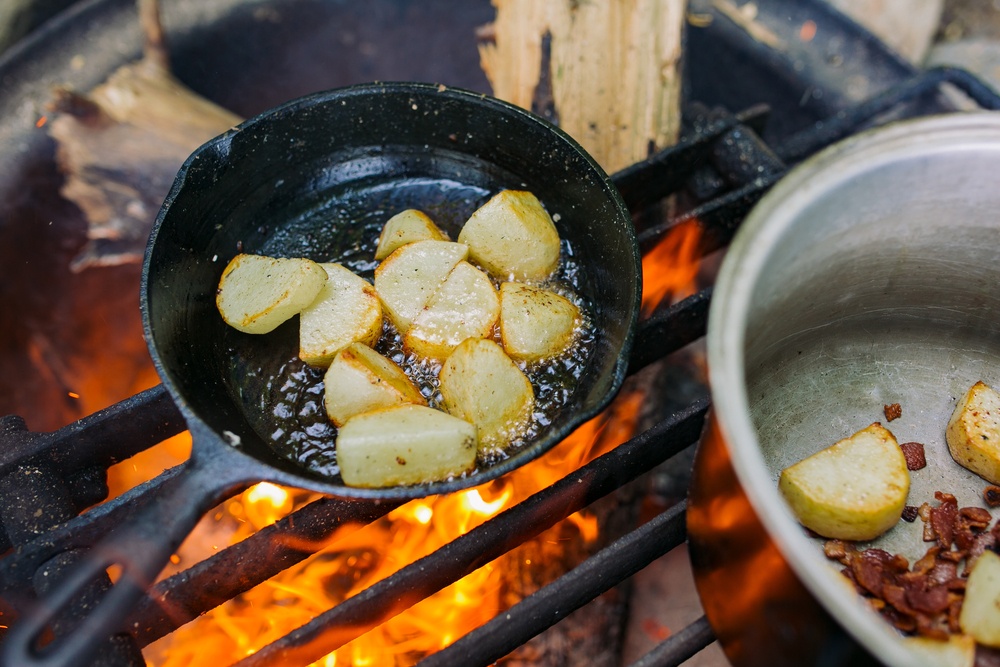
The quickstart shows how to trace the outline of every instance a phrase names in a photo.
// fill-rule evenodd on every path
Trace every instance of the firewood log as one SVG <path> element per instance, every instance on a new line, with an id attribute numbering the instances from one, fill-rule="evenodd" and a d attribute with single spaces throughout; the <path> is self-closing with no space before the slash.
<path id="1" fill-rule="evenodd" d="M 566 132 L 576 139 L 609 173 L 644 159 L 653 151 L 675 143 L 680 126 L 681 52 L 686 0 L 492 0 L 498 12 L 492 25 L 480 31 L 480 61 L 497 97 L 528 109 L 550 114 Z"/>
<path id="2" fill-rule="evenodd" d="M 143 57 L 116 70 L 107 80 L 85 94 L 58 88 L 48 108 L 54 117 L 46 127 L 56 142 L 56 159 L 65 179 L 61 194 L 80 208 L 88 225 L 86 245 L 72 263 L 73 270 L 141 261 L 151 225 L 180 165 L 199 145 L 239 123 L 242 119 L 188 89 L 171 75 L 159 13 L 158 0 L 137 0 L 145 41 Z"/>

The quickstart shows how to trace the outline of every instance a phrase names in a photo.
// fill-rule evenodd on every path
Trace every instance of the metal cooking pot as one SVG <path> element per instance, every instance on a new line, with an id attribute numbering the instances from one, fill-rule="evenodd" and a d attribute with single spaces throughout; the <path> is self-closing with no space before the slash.
<path id="1" fill-rule="evenodd" d="M 1000 113 L 952 114 L 894 124 L 846 140 L 795 168 L 756 206 L 735 238 L 722 267 L 710 311 L 707 341 L 713 412 L 695 464 L 688 516 L 691 554 L 697 585 L 709 620 L 733 665 L 855 665 L 873 661 L 904 667 L 930 663 L 864 602 L 839 572 L 840 565 L 823 557 L 822 538 L 810 538 L 791 513 L 776 489 L 779 470 L 879 420 L 901 441 L 924 442 L 928 466 L 911 474 L 910 506 L 933 500 L 934 491 L 953 492 L 961 505 L 981 505 L 985 481 L 954 463 L 945 444 L 945 425 L 958 399 L 978 380 L 1000 387 Z M 921 521 L 902 522 L 869 545 L 905 555 L 912 562 L 926 552 Z M 887 423 L 882 406 L 899 402 L 903 416 Z"/>
<path id="2" fill-rule="evenodd" d="M 113 632 L 201 515 L 224 497 L 257 481 L 268 481 L 342 497 L 396 501 L 459 490 L 487 482 L 543 454 L 610 402 L 624 378 L 641 296 L 639 254 L 630 215 L 604 171 L 566 134 L 527 111 L 480 94 L 428 84 L 397 83 L 355 86 L 307 96 L 255 117 L 199 148 L 184 164 L 159 214 L 146 250 L 141 297 L 145 334 L 156 369 L 187 422 L 193 439 L 192 456 L 178 480 L 134 521 L 111 534 L 42 604 L 37 613 L 19 621 L 5 643 L 7 665 L 82 665 L 98 641 Z M 373 489 L 346 487 L 330 460 L 321 468 L 301 465 L 307 451 L 278 452 L 274 431 L 289 427 L 278 405 L 310 400 L 305 386 L 292 397 L 284 387 L 295 384 L 288 365 L 297 363 L 297 318 L 263 337 L 240 333 L 223 323 L 214 302 L 221 271 L 238 251 L 340 262 L 365 276 L 374 270 L 374 242 L 386 218 L 405 208 L 423 208 L 454 237 L 465 218 L 502 188 L 532 190 L 550 212 L 567 247 L 561 272 L 575 272 L 574 285 L 586 302 L 594 336 L 577 382 L 536 438 L 504 459 L 484 463 L 466 477 L 418 485 Z M 34 644 L 48 622 L 90 579 L 116 563 L 123 573 L 104 600 L 74 631 L 41 650 Z M 314 436 L 326 418 L 299 426 L 301 435 Z"/>

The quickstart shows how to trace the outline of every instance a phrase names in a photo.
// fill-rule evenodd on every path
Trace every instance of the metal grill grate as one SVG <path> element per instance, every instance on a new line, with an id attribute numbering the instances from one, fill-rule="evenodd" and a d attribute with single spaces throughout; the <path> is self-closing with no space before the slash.
<path id="1" fill-rule="evenodd" d="M 108 495 L 104 477 L 107 467 L 182 431 L 186 426 L 161 385 L 48 435 L 28 432 L 18 416 L 0 419 L 0 493 L 5 500 L 0 550 L 12 548 L 0 562 L 0 598 L 16 610 L 32 602 L 40 572 L 53 581 L 69 561 L 63 554 L 88 547 L 151 501 L 177 476 L 177 468 L 83 514 L 78 513 Z M 769 110 L 761 106 L 735 114 L 693 107 L 688 112 L 689 130 L 679 144 L 612 176 L 636 217 L 641 248 L 650 249 L 672 226 L 694 219 L 703 228 L 703 254 L 727 246 L 743 217 L 792 164 L 831 143 L 871 125 L 897 117 L 916 99 L 940 95 L 944 83 L 955 87 L 984 108 L 1000 109 L 998 96 L 960 69 L 930 70 L 771 147 L 761 140 Z M 330 610 L 239 663 L 243 665 L 298 664 L 315 660 L 501 555 L 697 442 L 709 403 L 699 400 L 469 533 Z M 307 544 L 320 544 L 344 522 L 370 522 L 394 509 L 392 502 L 377 504 L 324 498 L 195 566 L 156 585 L 128 622 L 137 646 L 143 646 L 312 554 Z M 684 503 L 665 511 L 491 621 L 420 664 L 425 665 L 489 665 L 589 601 L 623 581 L 685 540 Z M 660 308 L 640 324 L 630 364 L 633 373 L 704 336 L 711 288 L 673 305 Z M 704 618 L 673 635 L 633 667 L 679 665 L 713 641 L 713 635 Z M 673 193 L 685 199 L 688 211 L 671 219 L 645 223 L 644 210 Z M 124 650 L 118 664 L 143 664 L 136 650 Z M 168 618 L 156 600 L 171 599 L 171 614 Z"/>

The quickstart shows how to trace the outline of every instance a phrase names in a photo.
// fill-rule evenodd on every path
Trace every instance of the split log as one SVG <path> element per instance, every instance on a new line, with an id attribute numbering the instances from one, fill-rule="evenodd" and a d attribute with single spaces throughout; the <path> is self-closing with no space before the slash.
<path id="1" fill-rule="evenodd" d="M 549 115 L 609 172 L 624 168 L 675 142 L 680 128 L 681 56 L 686 0 L 492 0 L 497 12 L 494 23 L 480 33 L 480 61 L 496 96 L 524 108 Z"/>
<path id="2" fill-rule="evenodd" d="M 56 159 L 65 179 L 61 194 L 80 208 L 87 220 L 87 243 L 71 265 L 75 272 L 91 266 L 107 266 L 140 261 L 157 212 L 184 160 L 202 143 L 240 123 L 241 118 L 191 91 L 171 75 L 157 0 L 138 0 L 140 21 L 145 41 L 143 57 L 116 70 L 108 79 L 89 92 L 80 93 L 64 89 L 56 90 L 49 108 L 54 117 L 47 127 L 57 144 Z"/>

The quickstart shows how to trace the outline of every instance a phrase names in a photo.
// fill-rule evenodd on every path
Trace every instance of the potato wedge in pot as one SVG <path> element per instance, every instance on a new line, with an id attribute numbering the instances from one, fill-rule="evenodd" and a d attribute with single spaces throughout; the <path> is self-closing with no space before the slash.
<path id="1" fill-rule="evenodd" d="M 517 282 L 504 282 L 500 288 L 500 331 L 504 349 L 514 359 L 531 363 L 546 358 L 558 355 L 572 343 L 581 312 L 571 301 L 552 291 Z"/>
<path id="2" fill-rule="evenodd" d="M 270 332 L 311 304 L 325 284 L 326 274 L 317 262 L 301 258 L 279 258 L 248 254 L 239 254 L 232 259 L 223 272 L 218 284 L 216 295 L 216 305 L 226 323 L 245 333 L 262 334 Z"/>
<path id="3" fill-rule="evenodd" d="M 452 271 L 413 322 L 404 339 L 404 348 L 424 357 L 444 359 L 466 338 L 486 338 L 491 335 L 500 314 L 500 302 L 496 291 L 487 275 L 467 262 L 461 261 Z"/>
<path id="4" fill-rule="evenodd" d="M 527 191 L 504 190 L 494 196 L 467 220 L 458 237 L 458 242 L 466 244 L 470 247 L 470 257 L 499 280 L 542 281 L 551 275 L 558 265 L 560 250 L 560 239 L 552 219 L 534 194 Z"/>
<path id="5" fill-rule="evenodd" d="M 946 438 L 949 450 L 956 462 L 994 484 L 1000 483 L 1000 393 L 984 383 L 980 381 L 973 385 L 958 403 L 947 425 Z"/>
<path id="6" fill-rule="evenodd" d="M 320 265 L 327 274 L 327 280 L 314 301 L 300 313 L 299 358 L 312 366 L 324 368 L 328 367 L 336 354 L 351 343 L 360 342 L 370 346 L 375 344 L 382 332 L 382 307 L 374 288 L 371 284 L 338 263 L 324 263 Z"/>
<path id="7" fill-rule="evenodd" d="M 475 463 L 477 450 L 475 426 L 463 420 L 433 408 L 415 405 L 401 405 L 365 413 L 350 418 L 340 430 L 338 437 L 338 458 L 345 483 L 358 487 L 376 488 L 440 480 L 459 475 L 472 469 Z"/>
<path id="8" fill-rule="evenodd" d="M 534 392 L 530 382 L 498 344 L 491 340 L 469 338 L 462 342 L 445 362 L 440 373 L 440 389 L 447 412 L 477 425 L 480 450 L 486 452 L 497 449 L 504 449 L 527 429 L 534 405 Z"/>
<path id="9" fill-rule="evenodd" d="M 374 285 L 388 316 L 400 332 L 405 334 L 412 323 L 457 264 L 468 256 L 468 246 L 460 243 L 431 240 L 424 240 L 401 246 L 385 259 L 375 271 Z"/>
<path id="10" fill-rule="evenodd" d="M 899 521 L 909 492 L 910 480 L 905 457 L 893 434 L 879 423 L 874 424 L 783 470 L 779 478 L 778 488 L 802 524 L 822 536 L 848 540 L 870 540 L 889 530 Z"/>
<path id="11" fill-rule="evenodd" d="M 353 343 L 338 353 L 324 376 L 324 404 L 330 420 L 339 427 L 354 415 L 400 404 L 408 403 L 426 405 L 426 401 L 419 390 L 400 368 L 389 359 L 363 343 Z"/>
<path id="12" fill-rule="evenodd" d="M 374 258 L 376 260 L 383 260 L 398 248 L 409 243 L 421 240 L 429 240 L 448 241 L 447 237 L 426 213 L 416 209 L 407 209 L 390 218 L 386 223 L 379 237 Z"/>

